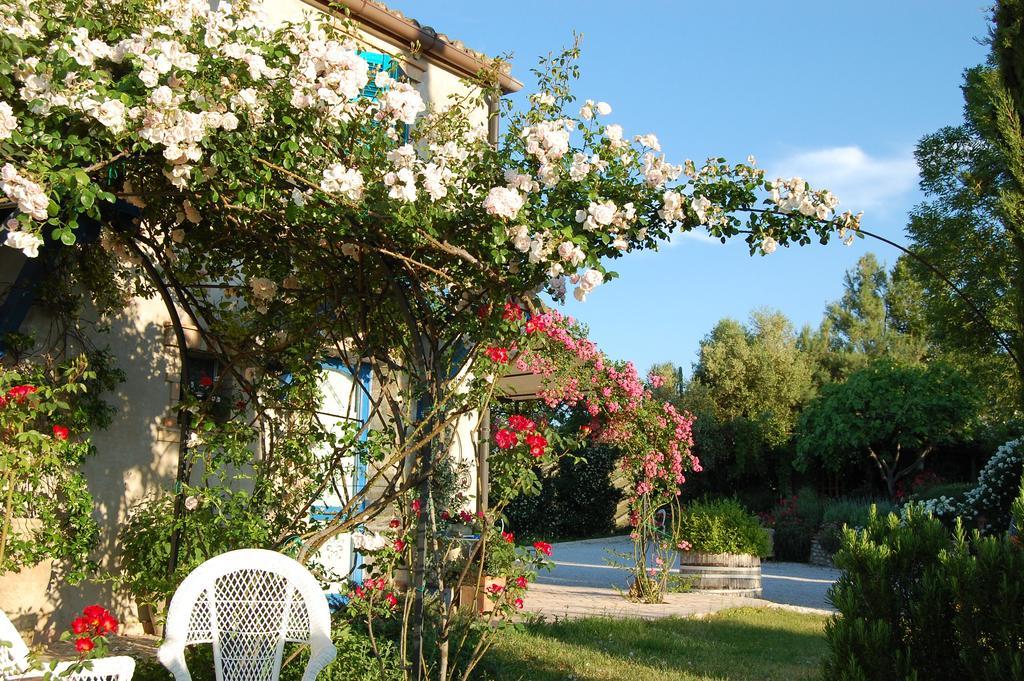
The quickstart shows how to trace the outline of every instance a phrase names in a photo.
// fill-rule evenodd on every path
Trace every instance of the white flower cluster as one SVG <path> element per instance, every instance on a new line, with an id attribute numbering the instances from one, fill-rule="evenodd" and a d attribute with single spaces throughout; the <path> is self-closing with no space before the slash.
<path id="1" fill-rule="evenodd" d="M 489 191 L 482 205 L 487 213 L 509 220 L 515 218 L 524 205 L 524 196 L 516 190 L 506 187 L 493 187 Z"/>
<path id="2" fill-rule="evenodd" d="M 7 102 L 0 101 L 0 140 L 11 138 L 13 132 L 18 129 L 18 121 L 14 114 L 13 109 Z"/>
<path id="3" fill-rule="evenodd" d="M 43 221 L 47 219 L 47 210 L 49 203 L 49 198 L 41 185 L 21 175 L 12 164 L 7 163 L 0 170 L 0 189 L 6 197 L 17 204 L 18 210 L 29 215 L 37 221 Z"/>
<path id="4" fill-rule="evenodd" d="M 352 201 L 359 202 L 363 197 L 364 180 L 359 170 L 347 167 L 340 163 L 334 163 L 324 170 L 320 186 L 323 191 L 329 194 L 339 194 Z"/>
<path id="5" fill-rule="evenodd" d="M 298 63 L 291 74 L 290 83 L 292 90 L 291 104 L 297 108 L 304 109 L 316 107 L 325 111 L 329 117 L 343 118 L 351 112 L 351 102 L 357 98 L 369 81 L 369 64 L 358 55 L 354 45 L 326 39 L 319 27 L 314 27 L 312 34 L 296 41 L 293 47 L 299 57 Z"/>
<path id="6" fill-rule="evenodd" d="M 1018 492 L 1024 470 L 1024 438 L 1009 441 L 1000 446 L 979 473 L 977 486 L 965 494 L 963 505 L 963 514 L 977 517 L 984 515 L 991 520 L 994 513 L 1006 510 Z"/>
<path id="7" fill-rule="evenodd" d="M 30 232 L 20 230 L 20 226 L 17 220 L 11 219 L 6 222 L 7 233 L 5 243 L 6 246 L 19 250 L 27 257 L 34 258 L 38 256 L 39 249 L 43 244 L 43 239 L 37 235 Z"/>
<path id="8" fill-rule="evenodd" d="M 809 191 L 806 181 L 798 176 L 788 179 L 779 178 L 772 183 L 771 194 L 771 202 L 778 206 L 779 211 L 790 213 L 797 212 L 808 217 L 813 217 L 819 220 L 829 220 L 839 202 L 835 196 L 827 190 L 823 190 L 816 192 Z"/>
<path id="9" fill-rule="evenodd" d="M 426 107 L 421 95 L 411 84 L 395 80 L 388 73 L 381 71 L 376 75 L 375 84 L 383 90 L 383 95 L 378 98 L 380 117 L 387 121 L 396 121 L 411 125 L 415 121 L 418 114 L 424 111 Z"/>
<path id="10" fill-rule="evenodd" d="M 663 186 L 669 182 L 677 179 L 681 174 L 683 169 L 681 165 L 673 165 L 667 162 L 664 156 L 658 157 L 654 153 L 648 152 L 643 155 L 643 167 L 642 171 L 647 185 L 653 187 L 659 187 Z"/>
<path id="11" fill-rule="evenodd" d="M 598 269 L 589 269 L 582 275 L 573 275 L 570 279 L 576 286 L 573 293 L 576 300 L 582 303 L 593 290 L 603 282 L 603 275 Z"/>
<path id="12" fill-rule="evenodd" d="M 251 277 L 248 282 L 251 290 L 256 301 L 256 308 L 260 313 L 265 314 L 269 309 L 269 304 L 276 296 L 278 289 L 278 284 L 269 278 L 261 277 Z"/>
<path id="13" fill-rule="evenodd" d="M 621 229 L 626 229 L 635 217 L 635 206 L 631 203 L 625 204 L 620 210 L 612 200 L 595 202 L 591 201 L 587 209 L 578 209 L 575 214 L 575 221 L 582 224 L 587 231 L 594 231 L 603 229 L 615 233 Z"/>
<path id="14" fill-rule="evenodd" d="M 596 114 L 604 116 L 611 114 L 611 106 L 605 102 L 598 102 L 596 103 L 592 100 L 586 100 L 585 104 L 580 110 L 580 117 L 585 120 L 592 120 Z"/>
<path id="15" fill-rule="evenodd" d="M 555 120 L 543 121 L 524 128 L 520 133 L 526 144 L 526 152 L 535 158 L 540 162 L 541 167 L 538 173 L 547 186 L 552 186 L 557 183 L 558 179 L 556 162 L 562 158 L 569 150 L 570 131 L 573 127 L 572 119 L 557 119 Z"/>

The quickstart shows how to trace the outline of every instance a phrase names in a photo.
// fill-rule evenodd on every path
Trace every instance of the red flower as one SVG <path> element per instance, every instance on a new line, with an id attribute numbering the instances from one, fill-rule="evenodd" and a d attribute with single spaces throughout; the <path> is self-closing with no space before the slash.
<path id="1" fill-rule="evenodd" d="M 524 602 L 522 598 L 516 598 L 514 602 L 515 607 L 518 609 L 522 609 L 524 606 Z"/>
<path id="2" fill-rule="evenodd" d="M 103 635 L 116 633 L 119 625 L 118 620 L 108 613 L 102 618 L 99 628 L 99 632 Z"/>
<path id="3" fill-rule="evenodd" d="M 514 414 L 509 417 L 509 426 L 517 432 L 527 431 L 531 431 L 535 429 L 535 424 L 531 419 L 519 414 Z"/>
<path id="4" fill-rule="evenodd" d="M 449 511 L 445 510 L 441 512 L 440 516 L 441 520 L 445 521 L 449 521 L 451 518 Z"/>
<path id="5" fill-rule="evenodd" d="M 411 508 L 414 513 L 418 516 L 420 514 L 422 506 L 421 505 L 421 501 L 418 499 L 414 499 L 411 503 Z"/>
<path id="6" fill-rule="evenodd" d="M 501 535 L 503 539 L 506 543 L 514 543 L 515 539 L 514 537 L 514 533 L 510 532 L 506 532 L 502 531 Z"/>
<path id="7" fill-rule="evenodd" d="M 376 589 L 383 589 L 386 584 L 386 580 L 382 577 L 380 577 L 373 581 L 373 583 Z"/>
<path id="8" fill-rule="evenodd" d="M 460 519 L 465 523 L 472 523 L 474 519 L 472 514 L 465 510 L 461 510 L 459 514 Z"/>
<path id="9" fill-rule="evenodd" d="M 396 551 L 401 552 L 406 548 L 406 542 L 401 539 L 396 539 L 394 543 L 394 547 Z"/>
<path id="10" fill-rule="evenodd" d="M 496 595 L 501 593 L 505 588 L 501 585 L 496 583 L 491 585 L 491 586 L 487 588 L 487 592 Z"/>
<path id="11" fill-rule="evenodd" d="M 515 581 L 516 586 L 520 588 L 527 588 L 528 584 L 528 579 L 524 576 L 518 576 Z"/>
<path id="12" fill-rule="evenodd" d="M 385 598 L 388 603 L 391 607 L 396 607 L 398 603 L 397 597 L 392 593 L 388 593 Z"/>
<path id="13" fill-rule="evenodd" d="M 583 435 L 587 435 L 591 432 L 591 428 L 589 425 L 585 424 L 584 425 L 580 427 L 580 431 Z"/>
<path id="14" fill-rule="evenodd" d="M 82 634 L 86 632 L 89 628 L 89 623 L 84 617 L 80 617 L 73 620 L 71 627 L 74 634 Z"/>
<path id="15" fill-rule="evenodd" d="M 389 527 L 392 528 L 396 528 L 400 527 L 401 523 L 399 519 L 395 518 L 393 518 L 389 523 Z"/>
<path id="16" fill-rule="evenodd" d="M 511 302 L 507 302 L 504 307 L 503 319 L 507 321 L 517 321 L 522 318 L 523 313 L 521 308 L 518 304 Z"/>
<path id="17" fill-rule="evenodd" d="M 512 431 L 505 429 L 500 429 L 495 435 L 495 439 L 497 444 L 500 449 L 510 449 L 518 444 L 518 436 Z"/>
<path id="18" fill-rule="evenodd" d="M 490 313 L 491 309 L 489 304 L 481 304 L 477 309 L 477 314 L 478 318 L 483 319 L 487 317 Z"/>
<path id="19" fill-rule="evenodd" d="M 81 637 L 76 640 L 75 645 L 77 651 L 82 654 L 88 653 L 94 649 L 95 645 L 91 638 L 85 637 Z"/>
<path id="20" fill-rule="evenodd" d="M 525 330 L 528 334 L 540 331 L 542 331 L 546 328 L 545 324 L 543 320 L 539 318 L 532 318 L 526 322 L 525 326 Z"/>
<path id="21" fill-rule="evenodd" d="M 365 592 L 361 586 L 357 585 L 354 590 L 355 594 L 357 598 L 364 598 L 365 596 Z"/>
<path id="22" fill-rule="evenodd" d="M 491 346 L 485 350 L 485 354 L 493 361 L 500 364 L 507 364 L 509 361 L 509 354 L 507 348 L 496 346 Z"/>
<path id="23" fill-rule="evenodd" d="M 208 388 L 212 387 L 214 382 L 212 378 L 204 372 L 203 372 L 198 381 L 200 387 L 204 388 Z"/>
<path id="24" fill-rule="evenodd" d="M 53 425 L 52 429 L 53 435 L 56 439 L 61 440 L 67 440 L 69 435 L 69 430 L 67 427 L 60 425 Z"/>
<path id="25" fill-rule="evenodd" d="M 544 454 L 547 443 L 547 440 L 542 436 L 538 434 L 534 434 L 526 436 L 525 440 L 533 456 L 538 458 Z"/>
<path id="26" fill-rule="evenodd" d="M 551 544 L 542 541 L 534 542 L 533 547 L 539 552 L 549 557 L 552 553 L 552 548 Z"/>
<path id="27" fill-rule="evenodd" d="M 18 403 L 23 403 L 27 396 L 36 392 L 37 390 L 33 385 L 20 385 L 19 386 L 15 386 L 8 390 L 7 396 Z"/>

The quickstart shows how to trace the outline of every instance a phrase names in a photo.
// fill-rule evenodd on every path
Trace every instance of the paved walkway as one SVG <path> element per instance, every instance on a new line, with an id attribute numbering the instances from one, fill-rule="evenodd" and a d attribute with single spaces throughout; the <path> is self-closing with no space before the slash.
<path id="1" fill-rule="evenodd" d="M 628 537 L 613 537 L 555 544 L 552 551 L 556 566 L 552 572 L 541 574 L 526 600 L 525 609 L 534 613 L 557 618 L 596 615 L 651 618 L 670 616 L 699 616 L 734 607 L 776 607 L 811 612 L 831 613 L 835 611 L 827 600 L 827 590 L 839 575 L 838 571 L 804 564 L 767 562 L 762 565 L 763 599 L 699 592 L 666 595 L 666 604 L 647 605 L 629 603 L 618 592 L 628 586 L 629 577 L 626 569 L 608 564 L 613 552 L 629 554 L 620 561 L 632 560 L 632 544 Z"/>

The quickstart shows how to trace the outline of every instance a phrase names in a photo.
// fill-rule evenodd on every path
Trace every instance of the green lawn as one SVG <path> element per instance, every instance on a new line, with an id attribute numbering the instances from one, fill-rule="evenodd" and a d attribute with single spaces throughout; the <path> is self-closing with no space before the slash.
<path id="1" fill-rule="evenodd" d="M 823 636 L 825 617 L 772 609 L 735 609 L 701 620 L 670 618 L 651 621 L 597 618 L 528 626 L 522 631 L 503 634 L 482 663 L 479 679 L 502 681 L 606 680 L 623 681 L 797 681 L 803 679 L 820 679 L 820 661 L 827 648 Z"/>

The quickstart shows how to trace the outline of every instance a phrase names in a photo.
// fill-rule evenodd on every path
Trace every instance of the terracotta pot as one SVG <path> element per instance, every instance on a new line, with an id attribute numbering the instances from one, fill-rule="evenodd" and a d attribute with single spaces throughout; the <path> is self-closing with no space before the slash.
<path id="1" fill-rule="evenodd" d="M 506 585 L 506 578 L 489 576 L 484 575 L 481 579 L 481 582 L 477 585 L 464 585 L 459 588 L 459 601 L 460 607 L 473 607 L 474 602 L 476 611 L 480 613 L 485 614 L 492 612 L 494 608 L 494 602 L 488 597 L 487 590 L 493 585 L 500 585 L 503 589 Z"/>

